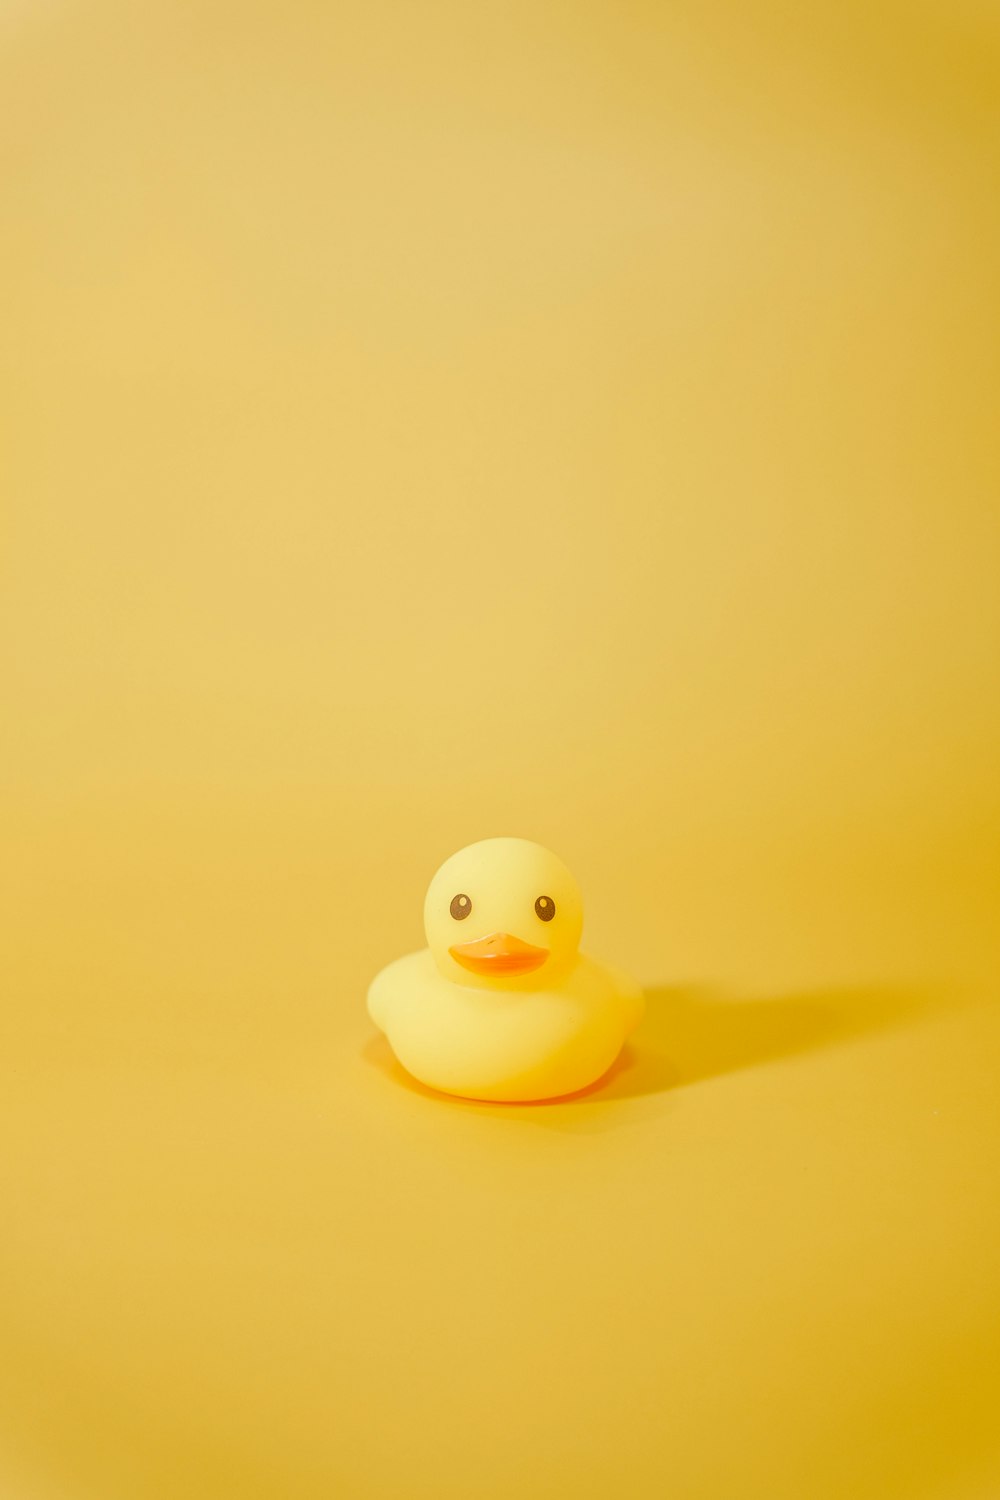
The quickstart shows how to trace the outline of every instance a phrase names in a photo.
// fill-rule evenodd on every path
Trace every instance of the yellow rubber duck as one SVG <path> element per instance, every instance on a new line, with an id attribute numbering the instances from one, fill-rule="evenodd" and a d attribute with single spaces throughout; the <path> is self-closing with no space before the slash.
<path id="1" fill-rule="evenodd" d="M 583 917 L 580 890 L 564 863 L 539 844 L 517 838 L 494 838 L 472 844 L 449 858 L 436 873 L 427 891 L 424 916 L 428 948 L 395 961 L 376 976 L 368 993 L 368 1010 L 404 1067 L 420 1081 L 440 1091 L 473 1099 L 517 1102 L 555 1098 L 583 1089 L 607 1072 L 644 1010 L 642 991 L 632 980 L 578 952 Z"/>

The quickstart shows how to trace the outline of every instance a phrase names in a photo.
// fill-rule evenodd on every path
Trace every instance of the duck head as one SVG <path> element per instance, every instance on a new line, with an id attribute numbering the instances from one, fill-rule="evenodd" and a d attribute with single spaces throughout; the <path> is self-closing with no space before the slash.
<path id="1" fill-rule="evenodd" d="M 582 927 L 582 901 L 576 882 L 562 861 L 537 843 L 513 838 L 495 838 L 472 844 L 446 860 L 432 879 L 425 902 L 425 928 L 429 947 L 443 976 L 453 982 L 478 988 L 529 989 L 548 986 L 569 968 L 577 953 Z"/>

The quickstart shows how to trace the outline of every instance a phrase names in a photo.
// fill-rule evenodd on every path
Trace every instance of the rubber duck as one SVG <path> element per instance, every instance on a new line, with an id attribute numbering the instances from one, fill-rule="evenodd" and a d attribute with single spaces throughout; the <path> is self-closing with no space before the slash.
<path id="1" fill-rule="evenodd" d="M 368 992 L 368 1011 L 406 1070 L 424 1084 L 444 1093 L 478 1100 L 525 1102 L 556 1098 L 578 1092 L 604 1076 L 643 1013 L 642 989 L 625 975 L 578 952 L 584 914 L 579 886 L 563 862 L 539 844 L 519 838 L 491 838 L 472 844 L 447 859 L 431 880 L 423 910 L 428 948 L 395 961 L 377 975 Z"/>

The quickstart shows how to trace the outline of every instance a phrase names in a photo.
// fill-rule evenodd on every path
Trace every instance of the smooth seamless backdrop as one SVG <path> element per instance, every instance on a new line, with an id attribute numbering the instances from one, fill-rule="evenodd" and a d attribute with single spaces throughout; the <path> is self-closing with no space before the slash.
<path id="1" fill-rule="evenodd" d="M 0 342 L 2 723 L 0 1457 L 19 1496 L 184 1497 L 696 1497 L 785 1500 L 995 1493 L 998 1294 L 996 949 L 1000 616 L 997 478 L 1000 31 L 988 5 L 959 3 L 458 5 L 0 0 Z M 585 888 L 588 948 L 634 970 L 658 996 L 627 1062 L 602 1094 L 559 1109 L 495 1110 L 434 1100 L 397 1077 L 364 1018 L 363 992 L 376 969 L 421 942 L 420 905 L 427 878 L 451 849 L 496 832 L 534 837 L 562 854 Z"/>

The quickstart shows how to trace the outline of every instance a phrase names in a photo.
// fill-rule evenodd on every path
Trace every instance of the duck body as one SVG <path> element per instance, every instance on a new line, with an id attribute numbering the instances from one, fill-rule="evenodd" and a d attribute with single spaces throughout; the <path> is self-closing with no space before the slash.
<path id="1" fill-rule="evenodd" d="M 484 1100 L 522 1102 L 558 1097 L 581 1090 L 605 1075 L 643 1012 L 642 990 L 625 976 L 581 954 L 554 986 L 525 990 L 480 988 L 444 979 L 429 948 L 394 961 L 375 978 L 369 991 L 368 1008 L 373 1021 L 384 1031 L 397 1058 L 416 1079 L 442 1092 Z"/>
<path id="2" fill-rule="evenodd" d="M 484 1100 L 518 1102 L 557 1098 L 590 1086 L 608 1071 L 643 1011 L 642 991 L 629 978 L 579 952 L 583 915 L 580 891 L 566 866 L 544 847 L 523 839 L 494 838 L 471 845 L 446 860 L 431 881 L 423 909 L 428 948 L 393 962 L 370 985 L 367 1009 L 405 1068 L 420 1081 L 444 1093 Z"/>

